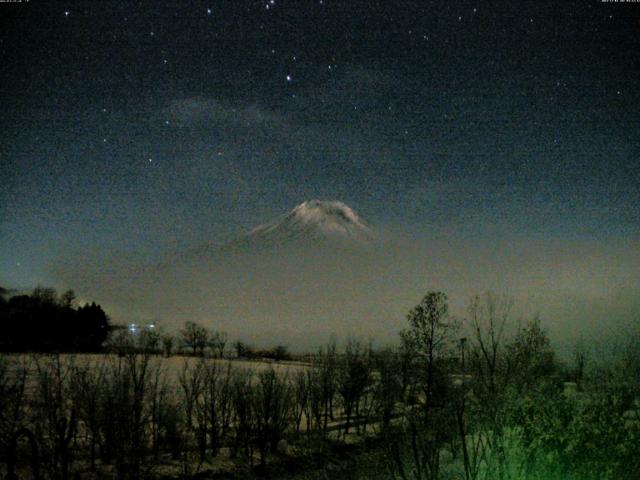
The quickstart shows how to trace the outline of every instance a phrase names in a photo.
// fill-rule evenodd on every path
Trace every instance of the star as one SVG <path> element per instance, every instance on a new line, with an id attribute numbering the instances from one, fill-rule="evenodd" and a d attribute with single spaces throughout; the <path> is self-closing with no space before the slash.
<path id="1" fill-rule="evenodd" d="M 67 18 L 70 14 L 70 11 L 66 10 L 68 11 L 64 11 L 65 18 L 66 16 Z"/>
<path id="2" fill-rule="evenodd" d="M 292 81 L 292 77 L 291 75 L 287 75 L 286 78 L 287 82 L 291 82 Z"/>
<path id="3" fill-rule="evenodd" d="M 207 15 L 212 15 L 212 10 L 211 8 L 207 8 Z"/>

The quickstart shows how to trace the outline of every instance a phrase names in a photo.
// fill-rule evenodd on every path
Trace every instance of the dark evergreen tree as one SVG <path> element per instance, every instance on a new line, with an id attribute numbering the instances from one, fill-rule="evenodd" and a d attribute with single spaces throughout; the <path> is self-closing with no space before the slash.
<path id="1" fill-rule="evenodd" d="M 77 308 L 73 291 L 69 290 L 59 297 L 54 289 L 38 287 L 29 295 L 17 295 L 7 299 L 8 290 L 0 288 L 0 351 L 40 351 L 44 352 L 61 351 L 99 351 L 109 332 L 109 318 L 100 306 L 94 303 Z"/>

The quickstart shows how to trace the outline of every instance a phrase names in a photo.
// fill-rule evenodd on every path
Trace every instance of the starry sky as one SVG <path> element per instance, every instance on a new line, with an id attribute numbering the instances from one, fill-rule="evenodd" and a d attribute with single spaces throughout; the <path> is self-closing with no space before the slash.
<path id="1" fill-rule="evenodd" d="M 308 198 L 341 199 L 374 224 L 416 239 L 428 235 L 474 238 L 487 245 L 507 237 L 559 242 L 620 242 L 637 247 L 640 220 L 640 4 L 604 3 L 597 1 L 462 1 L 363 0 L 33 1 L 0 4 L 0 284 L 16 288 L 61 284 L 55 275 L 70 258 L 122 256 L 126 252 L 149 259 L 207 242 L 223 241 L 287 211 Z"/>

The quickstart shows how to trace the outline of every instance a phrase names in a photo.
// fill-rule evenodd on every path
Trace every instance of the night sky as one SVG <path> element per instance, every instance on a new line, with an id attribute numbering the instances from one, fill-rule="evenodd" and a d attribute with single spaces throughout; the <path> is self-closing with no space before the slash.
<path id="1" fill-rule="evenodd" d="M 589 1 L 396 1 L 328 0 L 81 2 L 32 0 L 25 3 L 0 3 L 0 166 L 0 285 L 24 289 L 39 284 L 83 288 L 55 277 L 69 259 L 135 255 L 150 259 L 209 242 L 221 242 L 283 213 L 309 198 L 341 199 L 374 224 L 412 238 L 436 235 L 477 240 L 485 245 L 511 237 L 546 242 L 591 242 L 638 247 L 640 226 L 640 5 Z M 637 278 L 627 275 L 626 280 L 637 286 Z"/>

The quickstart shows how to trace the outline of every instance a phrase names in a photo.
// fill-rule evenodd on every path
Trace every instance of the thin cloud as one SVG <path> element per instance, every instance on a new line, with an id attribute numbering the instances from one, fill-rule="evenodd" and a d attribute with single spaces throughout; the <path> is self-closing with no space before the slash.
<path id="1" fill-rule="evenodd" d="M 234 104 L 230 102 L 212 98 L 192 97 L 174 100 L 164 109 L 165 116 L 176 125 L 182 127 L 212 125 L 224 125 L 250 127 L 255 126 L 281 128 L 285 122 L 285 118 L 276 112 L 255 104 Z"/>

